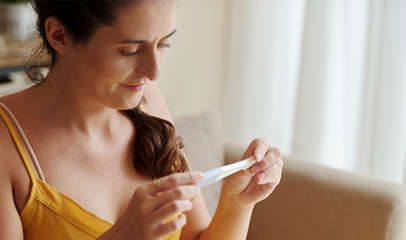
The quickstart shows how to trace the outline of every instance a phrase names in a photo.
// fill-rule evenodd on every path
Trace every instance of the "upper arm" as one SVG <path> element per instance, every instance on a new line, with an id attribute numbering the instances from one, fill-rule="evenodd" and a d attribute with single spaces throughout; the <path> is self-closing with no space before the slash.
<path id="1" fill-rule="evenodd" d="M 182 229 L 180 240 L 198 239 L 201 233 L 207 228 L 211 221 L 211 219 L 207 210 L 202 194 L 200 193 L 193 201 L 193 206 L 192 210 L 185 213 L 187 220 L 186 225 Z"/>
<path id="2" fill-rule="evenodd" d="M 14 202 L 13 191 L 12 185 L 9 179 L 5 179 L 5 175 L 3 170 L 0 170 L 0 193 L 1 191 L 0 198 L 0 239 L 12 239 L 16 240 L 19 239 L 23 240 L 23 230 L 21 221 L 17 210 Z"/>
<path id="3" fill-rule="evenodd" d="M 203 197 L 200 193 L 193 201 L 193 209 L 185 213 L 187 219 L 187 223 L 182 229 L 181 240 L 198 239 L 199 235 L 206 229 L 209 224 L 211 220 L 204 201 Z M 163 97 L 158 88 L 153 82 L 150 82 L 144 92 L 146 100 L 146 104 L 142 104 L 143 108 L 148 114 L 165 119 L 173 123 L 173 121 L 168 108 Z"/>
<path id="4" fill-rule="evenodd" d="M 0 239 L 4 239 L 23 240 L 23 230 L 22 225 L 17 208 L 15 203 L 14 196 L 13 182 L 12 171 L 15 167 L 12 161 L 13 157 L 15 158 L 15 152 L 11 150 L 9 145 L 13 144 L 7 129 L 4 123 L 0 117 L 0 187 Z"/>

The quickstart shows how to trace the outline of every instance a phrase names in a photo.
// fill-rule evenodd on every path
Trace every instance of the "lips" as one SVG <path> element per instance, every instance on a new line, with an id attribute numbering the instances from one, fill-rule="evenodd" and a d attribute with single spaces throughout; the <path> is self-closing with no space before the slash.
<path id="1" fill-rule="evenodd" d="M 136 92 L 140 92 L 144 89 L 144 85 L 143 84 L 137 85 L 125 85 L 123 84 L 124 87 L 131 91 Z"/>

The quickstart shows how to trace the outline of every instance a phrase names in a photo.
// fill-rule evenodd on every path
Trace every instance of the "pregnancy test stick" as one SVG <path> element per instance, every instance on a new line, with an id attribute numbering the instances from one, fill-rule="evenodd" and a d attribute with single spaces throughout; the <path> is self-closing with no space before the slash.
<path id="1" fill-rule="evenodd" d="M 196 184 L 198 186 L 202 188 L 203 187 L 214 183 L 220 180 L 241 170 L 244 170 L 250 167 L 257 162 L 253 157 L 231 164 L 227 165 L 217 168 L 211 170 L 204 173 L 205 177 L 204 180 Z"/>

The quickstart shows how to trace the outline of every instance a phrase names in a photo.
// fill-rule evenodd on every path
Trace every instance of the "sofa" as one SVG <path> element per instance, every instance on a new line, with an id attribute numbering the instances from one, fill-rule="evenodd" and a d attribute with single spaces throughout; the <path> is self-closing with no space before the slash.
<path id="1" fill-rule="evenodd" d="M 376 179 L 369 176 L 337 170 L 309 162 L 311 161 L 283 155 L 284 165 L 281 183 L 269 197 L 256 205 L 252 216 L 247 239 L 252 240 L 275 239 L 280 240 L 406 240 L 406 186 Z M 180 116 L 173 119 L 178 133 L 184 140 L 185 146 L 184 150 L 193 170 L 204 171 L 237 161 L 245 150 L 246 145 L 223 137 L 223 123 L 220 114 L 212 111 L 188 116 Z M 201 188 L 210 214 L 214 214 L 219 197 L 222 182 Z"/>

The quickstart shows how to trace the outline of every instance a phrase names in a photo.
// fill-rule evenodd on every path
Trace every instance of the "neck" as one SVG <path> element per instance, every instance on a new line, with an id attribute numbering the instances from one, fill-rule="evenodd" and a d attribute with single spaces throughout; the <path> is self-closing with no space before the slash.
<path id="1" fill-rule="evenodd" d="M 48 124 L 57 125 L 61 128 L 77 131 L 92 138 L 102 134 L 106 136 L 113 134 L 115 128 L 120 125 L 120 121 L 124 116 L 117 110 L 92 102 L 75 89 L 81 86 L 73 86 L 69 85 L 69 79 L 68 75 L 54 70 L 42 82 L 27 90 L 26 99 L 31 106 L 31 110 L 34 110 L 36 115 L 42 119 L 44 123 Z"/>

